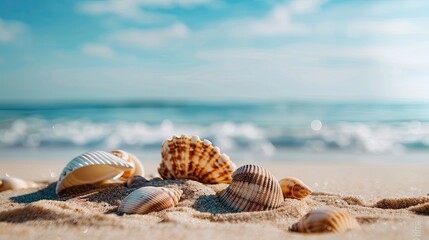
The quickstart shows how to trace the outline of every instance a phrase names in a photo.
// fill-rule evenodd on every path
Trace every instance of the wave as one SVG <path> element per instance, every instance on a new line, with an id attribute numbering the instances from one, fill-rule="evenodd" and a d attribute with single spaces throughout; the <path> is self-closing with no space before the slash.
<path id="1" fill-rule="evenodd" d="M 27 148 L 62 147 L 89 147 L 93 148 L 100 147 L 108 149 L 134 147 L 146 149 L 152 149 L 159 148 L 163 140 L 169 138 L 173 135 L 198 135 L 210 140 L 224 151 L 243 150 L 259 153 L 269 156 L 275 154 L 276 150 L 282 148 L 294 148 L 312 151 L 345 150 L 358 152 L 379 153 L 397 153 L 414 150 L 429 150 L 429 124 L 413 121 L 390 124 L 377 124 L 342 122 L 323 127 L 319 130 L 314 130 L 310 128 L 262 127 L 250 122 L 238 123 L 225 121 L 212 123 L 207 125 L 199 124 L 190 125 L 176 124 L 169 120 L 165 120 L 158 124 L 149 124 L 140 121 L 130 122 L 119 121 L 113 122 L 97 122 L 89 120 L 48 120 L 41 118 L 30 117 L 18 119 L 0 129 L 0 147 L 4 148 L 19 147 Z"/>

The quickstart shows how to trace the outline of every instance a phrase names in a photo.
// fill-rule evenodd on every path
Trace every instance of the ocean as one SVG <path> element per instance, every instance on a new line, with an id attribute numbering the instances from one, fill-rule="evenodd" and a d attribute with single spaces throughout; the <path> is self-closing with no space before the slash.
<path id="1" fill-rule="evenodd" d="M 56 158 L 59 151 L 78 152 L 100 149 L 106 150 L 119 148 L 136 152 L 147 158 L 160 158 L 159 153 L 162 141 L 174 135 L 198 135 L 209 140 L 232 158 L 275 160 L 293 159 L 302 161 L 309 160 L 328 160 L 339 157 L 346 161 L 351 161 L 360 157 L 401 161 L 412 161 L 406 156 L 418 156 L 419 161 L 428 161 L 426 157 L 429 152 L 429 103 L 341 102 L 323 102 L 301 101 L 245 103 L 207 103 L 201 102 L 148 101 L 144 102 L 114 103 L 104 103 L 0 105 L 0 159 L 38 158 L 43 157 Z"/>

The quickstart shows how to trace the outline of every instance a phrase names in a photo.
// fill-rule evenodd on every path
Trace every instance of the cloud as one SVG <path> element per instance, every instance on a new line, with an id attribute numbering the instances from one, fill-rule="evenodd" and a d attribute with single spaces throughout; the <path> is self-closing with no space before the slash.
<path id="1" fill-rule="evenodd" d="M 115 54 L 115 53 L 111 47 L 107 45 L 99 44 L 85 44 L 81 49 L 84 54 L 105 58 L 110 58 L 114 56 Z"/>
<path id="2" fill-rule="evenodd" d="M 189 8 L 200 5 L 206 5 L 212 2 L 211 0 L 110 0 L 106 1 L 88 1 L 78 4 L 78 11 L 86 14 L 93 15 L 101 15 L 110 14 L 125 18 L 142 21 L 155 21 L 160 19 L 163 15 L 159 13 L 151 13 L 150 10 L 157 9 L 167 9 L 177 7 L 185 8 Z"/>
<path id="3" fill-rule="evenodd" d="M 429 33 L 427 27 L 429 23 L 428 19 L 387 19 L 389 20 L 365 21 L 359 21 L 353 22 L 346 28 L 346 32 L 351 36 L 366 35 L 398 35 L 421 34 L 425 34 Z"/>
<path id="4" fill-rule="evenodd" d="M 23 23 L 18 21 L 7 21 L 3 19 L 0 18 L 0 43 L 4 43 L 11 42 L 16 39 L 16 37 L 20 34 L 25 31 L 26 27 L 27 26 Z"/>
<path id="5" fill-rule="evenodd" d="M 126 47 L 143 48 L 141 49 L 150 48 L 154 48 L 158 47 L 163 46 L 174 41 L 186 38 L 190 33 L 190 31 L 187 26 L 181 23 L 175 23 L 168 27 L 160 29 L 149 30 L 133 29 L 126 30 L 118 32 L 111 34 L 108 38 Z"/>
<path id="6" fill-rule="evenodd" d="M 222 28 L 228 30 L 232 35 L 241 36 L 252 36 L 271 37 L 287 35 L 299 35 L 309 33 L 310 27 L 293 19 L 298 15 L 308 14 L 319 10 L 325 1 L 326 0 L 295 0 L 284 4 L 277 5 L 264 17 L 259 19 L 255 18 L 251 18 L 239 20 L 233 20 L 224 24 Z"/>

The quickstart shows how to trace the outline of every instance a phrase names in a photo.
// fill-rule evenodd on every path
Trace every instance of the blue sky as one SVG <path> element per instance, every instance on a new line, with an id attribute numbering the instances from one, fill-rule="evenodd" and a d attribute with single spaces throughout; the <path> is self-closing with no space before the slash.
<path id="1" fill-rule="evenodd" d="M 429 5 L 429 1 L 324 0 L 262 1 L 168 0 L 63 1 L 49 0 L 40 1 L 32 0 L 26 1 L 2 0 L 0 6 L 0 102 L 31 101 L 86 101 L 160 99 L 201 100 L 205 101 L 307 99 L 352 100 L 372 99 L 389 100 L 429 100 Z"/>

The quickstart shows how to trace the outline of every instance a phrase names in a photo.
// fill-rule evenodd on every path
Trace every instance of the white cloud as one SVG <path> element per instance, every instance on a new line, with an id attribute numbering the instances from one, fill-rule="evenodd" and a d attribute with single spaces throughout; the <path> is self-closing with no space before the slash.
<path id="1" fill-rule="evenodd" d="M 295 0 L 291 2 L 289 7 L 291 12 L 298 13 L 307 13 L 316 11 L 327 1 L 325 0 Z"/>
<path id="2" fill-rule="evenodd" d="M 159 18 L 163 16 L 162 14 L 149 12 L 148 8 L 152 9 L 155 8 L 162 9 L 175 8 L 173 7 L 189 8 L 200 5 L 206 5 L 212 2 L 211 0 L 110 0 L 106 1 L 87 1 L 82 3 L 78 5 L 78 9 L 80 12 L 92 15 L 98 15 L 111 14 L 116 15 L 123 18 L 127 18 L 142 21 L 152 21 L 159 20 Z"/>
<path id="3" fill-rule="evenodd" d="M 17 21 L 7 21 L 0 18 L 0 43 L 5 43 L 13 41 L 17 36 L 18 35 L 24 31 L 26 27 L 24 23 Z"/>
<path id="4" fill-rule="evenodd" d="M 174 41 L 186 38 L 190 33 L 190 31 L 187 26 L 181 23 L 176 23 L 166 28 L 151 30 L 131 29 L 118 32 L 111 34 L 108 38 L 122 45 L 127 47 L 144 48 L 154 48 L 166 45 Z"/>
<path id="5" fill-rule="evenodd" d="M 88 55 L 90 55 L 105 58 L 110 58 L 114 56 L 115 54 L 115 53 L 111 47 L 107 45 L 99 44 L 84 44 L 86 45 L 82 46 L 82 52 Z"/>
<path id="6" fill-rule="evenodd" d="M 429 23 L 428 19 L 390 19 L 388 20 L 366 21 L 358 21 L 350 23 L 346 30 L 347 33 L 352 36 L 363 35 L 399 35 L 418 34 L 422 34 L 429 33 L 427 27 Z"/>

